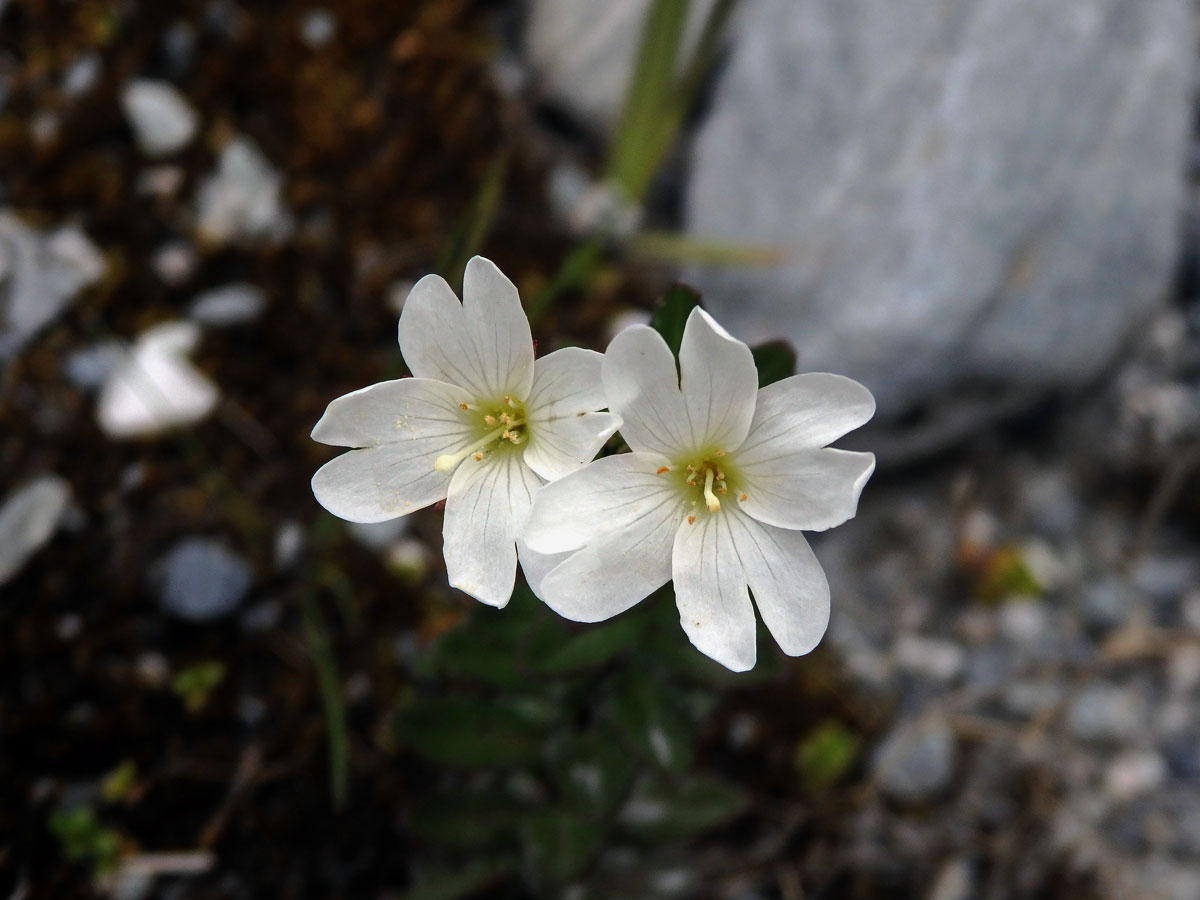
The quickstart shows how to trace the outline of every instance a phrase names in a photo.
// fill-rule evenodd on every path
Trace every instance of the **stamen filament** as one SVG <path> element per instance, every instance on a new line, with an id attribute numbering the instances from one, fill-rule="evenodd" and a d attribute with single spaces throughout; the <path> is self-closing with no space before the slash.
<path id="1" fill-rule="evenodd" d="M 478 441 L 475 445 L 455 454 L 445 454 L 437 457 L 434 463 L 434 469 L 441 472 L 451 471 L 460 462 L 468 456 L 474 456 L 478 460 L 482 460 L 481 452 L 487 445 L 498 439 L 508 439 L 510 425 L 501 425 Z"/>

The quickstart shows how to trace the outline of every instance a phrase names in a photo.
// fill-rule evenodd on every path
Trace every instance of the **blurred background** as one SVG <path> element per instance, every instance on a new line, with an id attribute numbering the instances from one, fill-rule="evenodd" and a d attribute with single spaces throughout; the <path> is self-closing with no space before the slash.
<path id="1" fill-rule="evenodd" d="M 1125 898 L 1200 898 L 1200 266 L 1195 89 L 1198 9 L 1191 0 L 408 0 L 0 0 L 0 897 L 243 898 L 930 898 Z M 877 421 L 844 444 L 877 452 L 881 464 L 852 523 L 812 541 L 834 590 L 831 632 L 813 655 L 789 661 L 764 637 L 754 672 L 731 676 L 686 644 L 668 592 L 604 626 L 577 627 L 550 614 L 520 585 L 508 610 L 488 610 L 446 586 L 437 509 L 372 528 L 345 525 L 316 506 L 307 481 L 331 453 L 307 435 L 333 397 L 406 372 L 395 341 L 396 319 L 412 282 L 431 271 L 458 283 L 472 253 L 489 256 L 519 285 L 541 354 L 567 344 L 599 348 L 681 279 L 738 338 L 791 343 L 801 371 L 833 371 L 861 379 L 879 398 Z"/>

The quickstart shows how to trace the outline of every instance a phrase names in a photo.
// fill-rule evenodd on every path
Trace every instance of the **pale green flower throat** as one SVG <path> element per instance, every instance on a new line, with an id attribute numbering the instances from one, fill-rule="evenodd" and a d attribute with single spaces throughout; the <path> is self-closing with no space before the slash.
<path id="1" fill-rule="evenodd" d="M 524 443 L 527 439 L 527 424 L 523 403 L 506 394 L 500 403 L 493 407 L 483 407 L 462 402 L 458 404 L 462 411 L 475 414 L 476 424 L 483 434 L 466 449 L 454 454 L 441 455 L 433 462 L 436 471 L 449 472 L 468 456 L 480 463 L 488 453 Z"/>

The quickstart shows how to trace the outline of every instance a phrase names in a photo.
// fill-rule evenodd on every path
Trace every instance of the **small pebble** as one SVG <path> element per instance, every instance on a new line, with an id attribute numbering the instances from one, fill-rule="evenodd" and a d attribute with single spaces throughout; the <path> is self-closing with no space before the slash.
<path id="1" fill-rule="evenodd" d="M 897 640 L 893 651 L 896 662 L 902 668 L 942 682 L 949 682 L 961 675 L 964 667 L 965 653 L 962 647 L 951 641 L 925 637 L 911 634 L 903 634 Z"/>
<path id="2" fill-rule="evenodd" d="M 193 140 L 199 128 L 199 116 L 186 97 L 169 82 L 146 79 L 135 79 L 127 84 L 121 95 L 122 108 L 132 128 L 139 147 L 146 156 L 156 158 L 170 155 L 184 148 Z"/>
<path id="3" fill-rule="evenodd" d="M 931 716 L 898 724 L 882 743 L 875 756 L 874 770 L 882 791 L 891 798 L 900 802 L 917 804 L 931 801 L 948 788 L 953 777 L 955 765 L 955 738 L 947 722 L 941 716 Z"/>
<path id="4" fill-rule="evenodd" d="M 71 486 L 65 479 L 53 474 L 46 474 L 30 479 L 9 495 L 0 506 L 0 586 L 12 579 L 38 550 L 52 538 L 69 506 L 72 494 Z"/>
<path id="5" fill-rule="evenodd" d="M 86 52 L 77 57 L 67 68 L 62 77 L 62 92 L 68 99 L 76 100 L 91 92 L 98 82 L 102 73 L 102 63 L 99 55 L 94 52 Z"/>
<path id="6" fill-rule="evenodd" d="M 197 296 L 190 305 L 189 316 L 192 320 L 210 327 L 224 327 L 253 321 L 261 315 L 266 305 L 265 292 L 257 286 L 246 283 L 233 283 L 209 290 Z"/>
<path id="7" fill-rule="evenodd" d="M 201 623 L 217 620 L 233 612 L 238 606 L 250 588 L 253 580 L 253 571 L 245 560 L 217 541 L 207 538 L 192 537 L 180 541 L 155 565 L 154 580 L 158 583 L 160 604 L 167 613 L 187 621 Z"/>
<path id="8" fill-rule="evenodd" d="M 328 45 L 336 36 L 337 22 L 332 13 L 326 9 L 312 9 L 303 14 L 299 24 L 299 31 L 301 39 L 307 46 L 314 50 L 321 49 Z"/>
<path id="9" fill-rule="evenodd" d="M 1135 690 L 1107 684 L 1093 684 L 1084 688 L 1069 705 L 1066 717 L 1068 727 L 1075 736 L 1084 740 L 1117 740 L 1136 736 L 1141 724 L 1141 710 L 1146 708 L 1148 704 Z"/>
<path id="10" fill-rule="evenodd" d="M 1110 764 L 1105 777 L 1105 786 L 1109 796 L 1120 802 L 1128 801 L 1139 795 L 1150 792 L 1163 784 L 1167 774 L 1167 767 L 1161 755 L 1151 751 L 1133 750 L 1121 754 Z"/>

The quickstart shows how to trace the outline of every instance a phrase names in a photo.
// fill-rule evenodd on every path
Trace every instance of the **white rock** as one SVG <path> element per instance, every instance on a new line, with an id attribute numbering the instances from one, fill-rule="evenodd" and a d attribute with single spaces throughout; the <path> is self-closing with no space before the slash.
<path id="1" fill-rule="evenodd" d="M 245 136 L 235 136 L 223 147 L 216 172 L 203 180 L 196 194 L 196 229 L 201 239 L 218 244 L 238 238 L 279 242 L 292 232 L 292 219 L 282 202 L 283 177 L 270 165 L 254 142 Z"/>
<path id="2" fill-rule="evenodd" d="M 96 85 L 102 73 L 102 63 L 99 55 L 94 52 L 88 52 L 79 56 L 68 66 L 63 75 L 61 84 L 64 95 L 70 99 L 78 99 L 89 93 Z"/>
<path id="3" fill-rule="evenodd" d="M 211 327 L 223 327 L 252 321 L 260 316 L 266 304 L 265 292 L 260 288 L 249 283 L 233 283 L 201 293 L 193 301 L 189 309 L 189 316 L 192 320 Z"/>
<path id="4" fill-rule="evenodd" d="M 1118 801 L 1127 801 L 1157 788 L 1165 781 L 1167 769 L 1163 758 L 1155 752 L 1135 750 L 1123 753 L 1110 764 L 1105 777 L 1105 783 L 1108 794 Z"/>
<path id="5" fill-rule="evenodd" d="M 590 0 L 532 0 L 525 33 L 526 51 L 542 80 L 547 94 L 569 108 L 583 121 L 602 133 L 612 128 L 624 103 L 649 0 L 609 0 L 601 4 Z M 714 0 L 698 0 L 691 5 L 680 56 L 684 61 L 689 57 Z"/>
<path id="6" fill-rule="evenodd" d="M 80 230 L 70 226 L 46 234 L 30 228 L 8 210 L 0 210 L 0 360 L 16 354 L 34 335 L 60 315 L 80 291 L 97 282 L 104 276 L 106 265 L 102 254 Z"/>
<path id="7" fill-rule="evenodd" d="M 34 478 L 12 493 L 0 508 L 0 585 L 6 583 L 21 569 L 31 556 L 51 538 L 68 507 L 71 495 L 70 484 L 58 475 L 48 474 Z"/>
<path id="8" fill-rule="evenodd" d="M 185 96 L 169 82 L 145 79 L 135 79 L 127 84 L 121 94 L 121 104 L 142 152 L 151 157 L 163 157 L 181 150 L 192 141 L 198 131 L 199 117 Z"/>
<path id="9" fill-rule="evenodd" d="M 1190 0 L 954 0 L 897 3 L 890 0 L 763 0 L 741 5 L 731 54 L 693 146 L 685 202 L 686 231 L 697 238 L 790 248 L 785 264 L 773 267 L 698 267 L 686 275 L 714 314 L 735 336 L 751 342 L 782 337 L 793 341 L 806 370 L 827 369 L 857 378 L 876 394 L 879 426 L 917 412 L 894 455 L 926 453 L 1050 391 L 1079 389 L 1104 372 L 1165 297 L 1176 260 L 1193 85 Z"/>
<path id="10" fill-rule="evenodd" d="M 302 41 L 312 49 L 320 49 L 328 45 L 336 37 L 337 21 L 333 14 L 328 9 L 313 9 L 305 13 L 302 17 L 299 24 L 299 33 Z"/>
<path id="11" fill-rule="evenodd" d="M 111 375 L 101 391 L 97 411 L 99 424 L 108 436 L 119 439 L 152 435 L 173 427 L 192 424 L 206 417 L 215 406 L 219 397 L 219 389 L 189 362 L 186 355 L 194 349 L 200 337 L 200 327 L 191 322 L 171 321 L 155 326 L 139 336 L 127 359 Z"/>
<path id="12" fill-rule="evenodd" d="M 965 653 L 962 647 L 951 641 L 929 638 L 913 634 L 903 634 L 897 640 L 893 651 L 896 662 L 901 668 L 918 673 L 939 681 L 948 682 L 959 676 L 963 669 L 965 661 Z"/>

